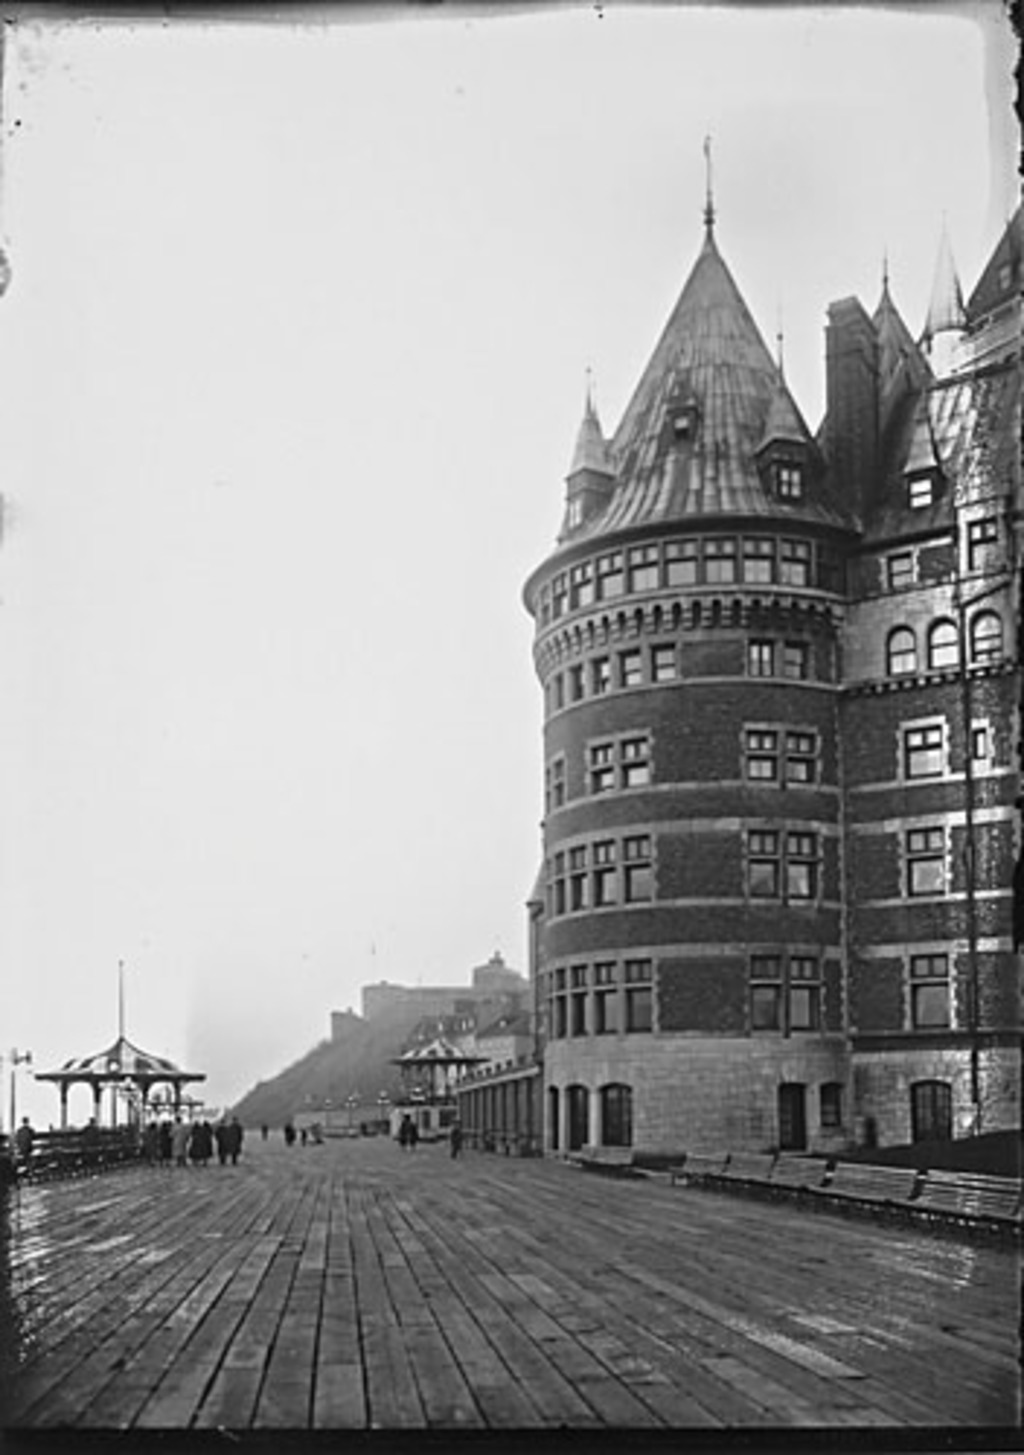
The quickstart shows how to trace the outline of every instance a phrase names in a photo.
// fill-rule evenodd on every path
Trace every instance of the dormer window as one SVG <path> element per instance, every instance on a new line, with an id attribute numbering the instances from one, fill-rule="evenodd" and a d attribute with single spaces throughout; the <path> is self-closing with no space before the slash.
<path id="1" fill-rule="evenodd" d="M 671 431 L 674 440 L 681 443 L 692 441 L 696 436 L 699 419 L 699 410 L 695 400 L 690 400 L 673 408 L 670 417 Z"/>
<path id="2" fill-rule="evenodd" d="M 582 523 L 583 515 L 583 501 L 581 496 L 578 495 L 569 500 L 567 507 L 567 528 L 571 530 L 576 528 Z"/>
<path id="3" fill-rule="evenodd" d="M 907 475 L 907 500 L 909 508 L 913 510 L 927 508 L 935 502 L 937 491 L 937 479 L 934 471 L 928 471 Z"/>
<path id="4" fill-rule="evenodd" d="M 801 465 L 793 461 L 776 461 L 773 466 L 773 476 L 776 496 L 780 501 L 799 502 L 803 494 L 803 470 Z"/>

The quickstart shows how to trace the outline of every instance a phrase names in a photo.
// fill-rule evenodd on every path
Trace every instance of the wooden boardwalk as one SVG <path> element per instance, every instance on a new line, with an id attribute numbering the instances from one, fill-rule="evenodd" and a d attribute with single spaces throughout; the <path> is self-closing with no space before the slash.
<path id="1" fill-rule="evenodd" d="M 278 1137 L 263 1145 L 251 1135 L 238 1168 L 133 1169 L 90 1180 L 25 1187 L 12 1196 L 10 1273 L 20 1355 L 8 1428 L 297 1430 L 347 1428 L 705 1427 L 1015 1426 L 1019 1420 L 1018 1257 L 1014 1251 L 645 1180 L 607 1179 L 556 1163 L 471 1154 L 453 1162 L 443 1147 L 421 1146 L 410 1154 L 380 1139 L 287 1150 Z"/>

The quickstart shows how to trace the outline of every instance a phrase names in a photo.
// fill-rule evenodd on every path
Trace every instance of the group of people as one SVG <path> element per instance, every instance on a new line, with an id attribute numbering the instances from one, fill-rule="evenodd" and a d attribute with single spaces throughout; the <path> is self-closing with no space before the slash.
<path id="1" fill-rule="evenodd" d="M 237 1117 L 224 1118 L 215 1125 L 204 1119 L 187 1123 L 179 1116 L 174 1121 L 148 1122 L 143 1134 L 143 1154 L 146 1160 L 155 1165 L 198 1166 L 205 1167 L 216 1153 L 219 1165 L 237 1165 L 244 1138 L 244 1131 Z"/>

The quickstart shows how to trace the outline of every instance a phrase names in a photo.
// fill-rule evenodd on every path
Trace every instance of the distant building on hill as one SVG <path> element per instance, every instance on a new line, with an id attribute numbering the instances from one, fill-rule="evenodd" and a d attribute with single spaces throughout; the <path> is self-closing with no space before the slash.
<path id="1" fill-rule="evenodd" d="M 493 1006 L 493 1016 L 526 1002 L 530 989 L 528 980 L 507 965 L 499 952 L 495 952 L 486 964 L 474 967 L 470 985 L 450 986 L 409 986 L 383 981 L 364 986 L 361 992 L 363 1017 L 368 1021 L 397 1010 L 405 1011 L 414 1019 L 470 1014 L 478 1017 L 485 1004 Z"/>

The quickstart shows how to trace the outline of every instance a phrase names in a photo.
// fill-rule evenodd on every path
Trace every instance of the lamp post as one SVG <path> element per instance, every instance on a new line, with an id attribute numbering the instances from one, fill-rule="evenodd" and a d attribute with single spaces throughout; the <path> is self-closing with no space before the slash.
<path id="1" fill-rule="evenodd" d="M 353 1119 L 354 1111 L 358 1103 L 358 1095 L 354 1093 L 347 1097 L 346 1103 L 348 1114 L 347 1130 L 350 1138 L 354 1135 L 353 1126 Z"/>
<path id="2" fill-rule="evenodd" d="M 32 1061 L 32 1054 L 30 1050 L 20 1054 L 16 1048 L 12 1048 L 9 1054 L 11 1068 L 10 1077 L 10 1097 L 9 1101 L 10 1131 L 12 1138 L 16 1131 L 16 1077 L 17 1067 L 23 1064 L 30 1065 Z"/>
<path id="3" fill-rule="evenodd" d="M 332 1100 L 329 1096 L 325 1096 L 323 1103 L 324 1113 L 324 1131 L 325 1137 L 329 1137 L 331 1128 L 331 1120 Z"/>
<path id="4" fill-rule="evenodd" d="M 390 1097 L 386 1090 L 382 1090 L 379 1094 L 378 1098 L 379 1114 L 379 1119 L 386 1134 L 390 1130 L 388 1109 L 390 1102 Z"/>

